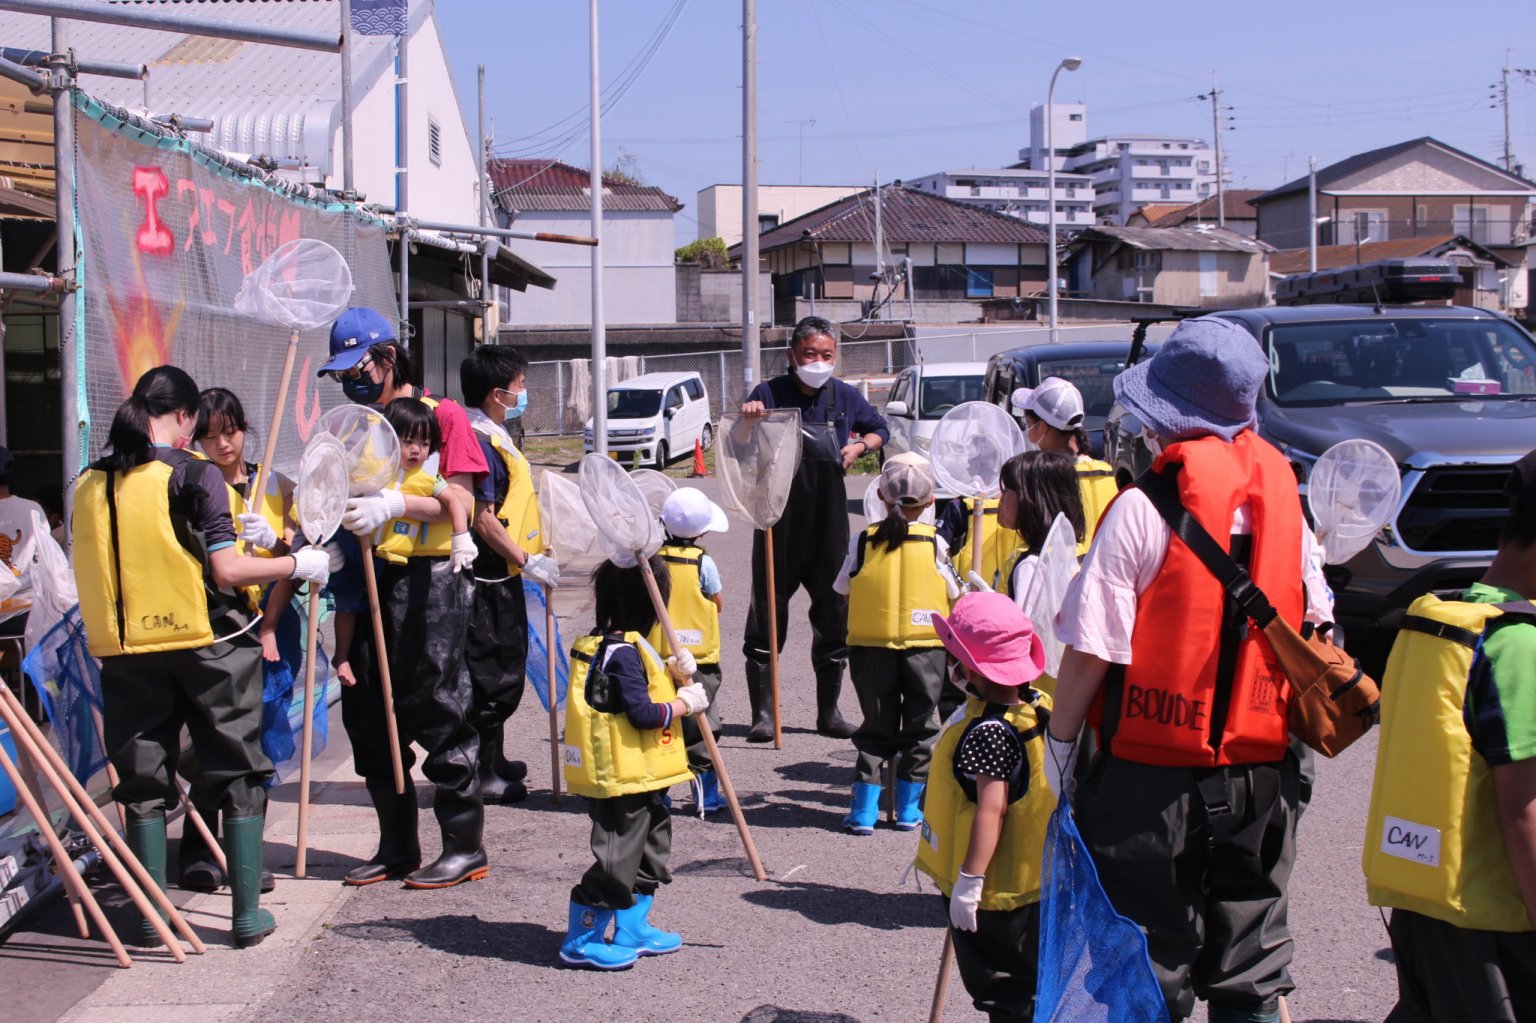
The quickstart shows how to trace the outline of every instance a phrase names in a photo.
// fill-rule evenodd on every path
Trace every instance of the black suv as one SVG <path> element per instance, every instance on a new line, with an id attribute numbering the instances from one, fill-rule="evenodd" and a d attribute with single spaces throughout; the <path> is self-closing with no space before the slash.
<path id="1" fill-rule="evenodd" d="M 1010 399 L 1014 390 L 1021 387 L 1035 388 L 1046 377 L 1064 378 L 1074 384 L 1083 396 L 1085 409 L 1084 429 L 1088 436 L 1092 455 L 1100 457 L 1104 449 L 1105 418 L 1114 402 L 1113 379 L 1126 368 L 1131 346 L 1129 341 L 1086 341 L 1026 346 L 997 353 L 989 358 L 984 380 L 982 400 L 997 405 L 1013 415 Z M 1143 347 L 1147 358 L 1156 349 L 1155 343 Z"/>
<path id="2" fill-rule="evenodd" d="M 1480 576 L 1490 561 L 1508 506 L 1502 492 L 1510 464 L 1536 447 L 1536 341 L 1511 319 L 1486 310 L 1444 306 L 1309 305 L 1225 311 L 1214 314 L 1242 325 L 1260 341 L 1272 367 L 1258 401 L 1258 432 L 1288 456 L 1305 491 L 1306 475 L 1324 449 L 1347 438 L 1375 440 L 1393 455 L 1402 471 L 1403 495 L 1397 514 L 1372 545 L 1345 565 L 1328 567 L 1339 622 L 1345 626 L 1394 628 L 1404 608 L 1421 594 L 1458 592 Z M 1150 463 L 1135 417 L 1116 404 L 1106 425 L 1106 455 L 1124 484 Z"/>

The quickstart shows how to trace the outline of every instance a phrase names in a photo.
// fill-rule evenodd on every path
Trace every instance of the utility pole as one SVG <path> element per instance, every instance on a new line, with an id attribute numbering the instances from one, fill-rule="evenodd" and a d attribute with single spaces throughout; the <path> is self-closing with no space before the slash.
<path id="1" fill-rule="evenodd" d="M 798 167 L 797 184 L 803 184 L 803 155 L 804 129 L 808 126 L 813 127 L 817 123 L 815 118 L 785 121 L 798 127 Z"/>
<path id="2" fill-rule="evenodd" d="M 1212 70 L 1212 90 L 1207 94 L 1212 106 L 1214 161 L 1216 180 L 1216 199 L 1218 227 L 1225 227 L 1223 190 L 1223 159 L 1221 135 L 1219 99 L 1221 92 L 1217 86 L 1216 71 Z"/>
<path id="3" fill-rule="evenodd" d="M 1309 156 L 1308 163 L 1309 171 L 1308 212 L 1309 234 L 1309 272 L 1315 273 L 1317 269 L 1318 251 L 1317 192 L 1316 161 L 1315 156 Z"/>
<path id="4" fill-rule="evenodd" d="M 1536 69 L 1511 67 L 1512 50 L 1506 48 L 1506 56 L 1499 83 L 1491 87 L 1494 91 L 1491 96 L 1502 109 L 1503 133 L 1502 165 L 1507 172 L 1518 173 L 1512 146 L 1510 104 L 1510 79 L 1512 75 L 1520 75 L 1526 82 L 1536 81 Z"/>
<path id="5" fill-rule="evenodd" d="M 477 97 L 478 103 L 477 160 L 478 184 L 477 225 L 483 227 L 487 226 L 489 203 L 488 167 L 489 157 L 486 129 L 485 70 L 483 64 L 477 66 Z M 489 251 L 493 240 L 481 237 L 480 274 L 481 344 L 493 343 L 490 327 L 490 313 L 493 302 L 489 273 Z"/>
<path id="6" fill-rule="evenodd" d="M 591 254 L 591 356 L 593 451 L 603 455 L 608 454 L 607 411 L 606 337 L 603 304 L 603 249 L 601 244 L 602 232 L 603 172 L 601 163 L 599 40 L 598 0 L 589 0 L 590 122 L 590 202 L 591 236 L 598 241 Z"/>
<path id="7" fill-rule="evenodd" d="M 760 373 L 760 337 L 756 313 L 759 254 L 757 134 L 756 0 L 743 0 L 742 11 L 743 68 L 742 233 L 742 307 L 743 311 L 742 348 L 743 400 L 757 384 Z"/>

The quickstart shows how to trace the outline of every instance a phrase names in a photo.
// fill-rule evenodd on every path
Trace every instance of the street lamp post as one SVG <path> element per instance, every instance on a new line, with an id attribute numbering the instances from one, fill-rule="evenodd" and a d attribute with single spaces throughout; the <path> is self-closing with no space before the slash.
<path id="1" fill-rule="evenodd" d="M 1045 110 L 1046 132 L 1046 154 L 1048 174 L 1047 190 L 1048 216 L 1048 313 L 1050 340 L 1053 344 L 1059 340 L 1057 299 L 1058 283 L 1055 184 L 1055 153 L 1054 149 L 1053 96 L 1057 77 L 1062 70 L 1075 71 L 1082 65 L 1082 58 L 1073 56 L 1062 60 L 1053 72 L 1049 85 Z"/>

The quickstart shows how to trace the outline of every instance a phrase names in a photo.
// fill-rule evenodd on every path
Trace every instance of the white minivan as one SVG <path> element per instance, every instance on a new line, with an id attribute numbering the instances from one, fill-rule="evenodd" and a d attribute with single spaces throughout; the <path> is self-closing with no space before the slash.
<path id="1" fill-rule="evenodd" d="M 607 393 L 607 435 L 609 452 L 630 455 L 661 470 L 672 460 L 691 455 L 697 441 L 707 450 L 712 445 L 714 429 L 711 422 L 708 396 L 698 372 L 647 373 L 610 386 Z M 585 423 L 583 446 L 586 452 L 594 451 L 592 419 Z"/>
<path id="2" fill-rule="evenodd" d="M 912 451 L 928 458 L 931 435 L 945 413 L 958 404 L 982 399 L 987 364 L 983 362 L 924 363 L 907 367 L 898 374 L 883 410 L 890 436 L 889 442 L 881 451 L 891 455 Z"/>

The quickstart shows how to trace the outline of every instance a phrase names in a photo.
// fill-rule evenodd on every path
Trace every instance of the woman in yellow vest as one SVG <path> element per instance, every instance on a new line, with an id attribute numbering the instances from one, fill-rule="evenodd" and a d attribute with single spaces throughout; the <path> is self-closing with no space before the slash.
<path id="1" fill-rule="evenodd" d="M 1028 618 L 1001 593 L 973 593 L 960 597 L 950 617 L 936 616 L 934 623 L 945 649 L 956 659 L 956 681 L 968 691 L 962 716 L 946 728 L 938 743 L 915 865 L 934 880 L 947 902 L 957 964 L 976 1008 L 994 1020 L 1029 1020 L 1033 1015 L 1037 975 L 1042 851 L 1050 816 L 1057 802 L 1045 779 L 1045 731 L 1051 699 L 1030 684 L 1043 674 L 1045 651 Z"/>
<path id="2" fill-rule="evenodd" d="M 1426 594 L 1409 608 L 1389 659 L 1382 687 L 1380 739 L 1363 855 L 1370 904 L 1392 908 L 1389 930 L 1399 986 L 1399 1003 L 1387 1017 L 1389 1023 L 1445 1023 L 1468 1020 L 1514 1023 L 1536 1019 L 1536 695 L 1536 523 L 1536 451 L 1517 462 L 1505 491 L 1512 502 L 1498 551 L 1484 576 L 1455 601 Z"/>
<path id="3" fill-rule="evenodd" d="M 1079 546 L 1079 556 L 1085 554 L 1104 511 L 1119 491 L 1112 468 L 1107 462 L 1092 458 L 1087 435 L 1083 427 L 1085 411 L 1082 395 L 1073 384 L 1063 378 L 1047 377 L 1034 389 L 1020 388 L 1013 393 L 1011 400 L 1015 413 L 1024 417 L 1026 442 L 1035 449 L 1062 453 L 1071 457 L 1076 468 L 1085 524 Z"/>
<path id="4" fill-rule="evenodd" d="M 73 559 L 83 619 L 91 652 L 101 660 L 106 750 L 120 777 L 113 796 L 126 812 L 128 842 L 159 885 L 164 886 L 166 863 L 166 809 L 177 802 L 175 775 L 183 726 L 189 731 L 210 800 L 223 812 L 236 944 L 256 944 L 276 927 L 270 914 L 259 907 L 262 830 L 272 765 L 260 748 L 263 667 L 250 607 L 239 588 L 293 577 L 323 585 L 329 576 L 330 554 L 308 549 L 277 558 L 251 558 L 238 551 L 227 489 L 217 467 L 187 452 L 197 423 L 199 393 L 194 381 L 178 367 L 161 366 L 144 373 L 112 420 L 105 453 L 80 476 L 73 500 Z M 146 921 L 140 940 L 156 941 Z"/>
<path id="5" fill-rule="evenodd" d="M 938 726 L 936 710 L 945 675 L 945 654 L 932 624 L 933 616 L 947 611 L 957 587 L 939 566 L 948 563 L 948 552 L 934 528 L 917 520 L 934 499 L 934 482 L 925 462 L 892 458 L 885 464 L 877 485 L 889 512 L 884 520 L 855 536 L 834 590 L 848 595 L 848 639 L 850 673 L 864 719 L 852 738 L 858 753 L 850 814 L 842 821 L 844 829 L 856 835 L 872 835 L 882 794 L 881 764 L 894 760 L 896 780 L 897 830 L 913 831 L 922 820 L 920 806 Z"/>
<path id="6" fill-rule="evenodd" d="M 231 390 L 215 387 L 202 391 L 194 439 L 204 456 L 219 469 L 229 491 L 231 512 L 239 529 L 239 551 L 255 557 L 279 557 L 288 553 L 293 528 L 291 519 L 292 481 L 275 470 L 268 474 L 261 499 L 252 507 L 247 501 L 247 491 L 258 472 L 258 464 L 245 462 L 245 441 L 250 428 L 241 401 Z M 276 766 L 292 757 L 294 744 L 287 717 L 294 679 L 302 669 L 302 636 L 297 616 L 275 616 L 289 623 L 280 631 L 259 630 L 264 656 L 262 750 Z M 224 884 L 224 876 L 198 830 L 185 818 L 178 850 L 180 888 L 211 893 Z M 189 780 L 190 798 L 216 838 L 220 831 L 218 805 L 210 800 L 194 756 L 182 763 L 180 773 Z M 269 590 L 258 586 L 246 589 L 254 607 L 263 608 L 265 625 L 271 622 L 264 613 Z M 271 892 L 275 883 L 272 873 L 262 870 L 261 892 Z"/>
<path id="7" fill-rule="evenodd" d="M 680 642 L 693 655 L 696 667 L 693 678 L 702 685 L 711 703 L 707 717 L 716 736 L 722 733 L 716 698 L 723 680 L 720 664 L 720 612 L 723 608 L 723 585 L 717 564 L 698 542 L 705 532 L 725 533 L 730 526 L 723 510 L 696 488 L 683 487 L 670 494 L 662 505 L 660 518 L 668 536 L 657 554 L 668 566 L 673 584 L 666 604 Z M 689 718 L 682 725 L 690 769 L 694 776 L 695 809 L 700 817 L 717 812 L 727 806 L 718 790 L 718 777 L 698 726 Z M 649 642 L 659 650 L 667 649 L 659 623 L 650 631 Z"/>
<path id="8" fill-rule="evenodd" d="M 571 791 L 587 797 L 594 862 L 571 892 L 567 935 L 558 954 L 567 964 L 608 970 L 628 968 L 641 956 L 671 953 L 682 947 L 681 935 L 656 929 L 648 920 L 657 887 L 672 881 L 667 866 L 671 841 L 670 815 L 664 800 L 668 787 L 690 779 L 680 721 L 707 708 L 709 700 L 702 684 L 692 681 L 693 657 L 686 650 L 664 662 L 644 638 L 658 621 L 638 562 L 623 566 L 604 560 L 593 575 L 596 628 L 573 646 L 564 738 L 564 776 Z M 668 598 L 672 585 L 666 562 L 654 556 L 650 562 L 663 602 Z"/>

